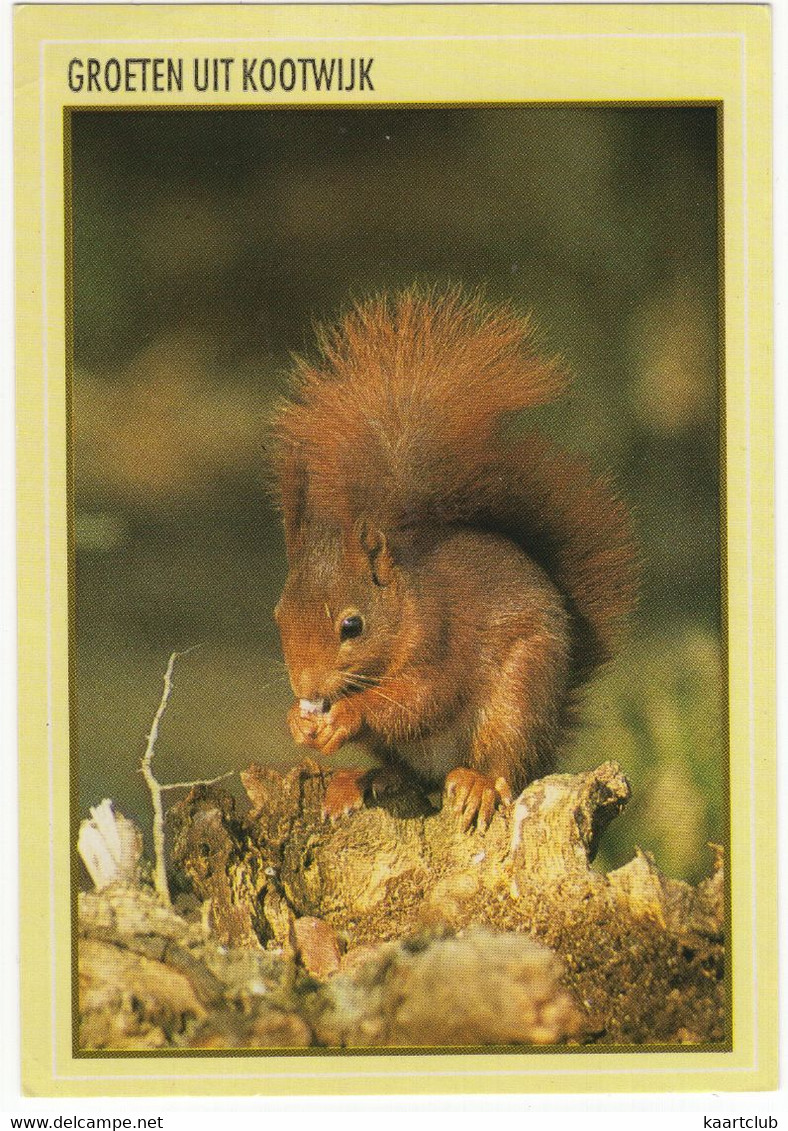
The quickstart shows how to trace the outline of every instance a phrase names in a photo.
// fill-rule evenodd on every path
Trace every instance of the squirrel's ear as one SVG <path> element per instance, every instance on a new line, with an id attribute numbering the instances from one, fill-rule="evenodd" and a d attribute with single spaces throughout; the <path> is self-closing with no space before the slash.
<path id="1" fill-rule="evenodd" d="M 362 519 L 357 522 L 355 529 L 355 535 L 368 563 L 374 582 L 379 586 L 383 587 L 389 585 L 394 579 L 394 561 L 389 548 L 387 538 L 384 532 Z"/>

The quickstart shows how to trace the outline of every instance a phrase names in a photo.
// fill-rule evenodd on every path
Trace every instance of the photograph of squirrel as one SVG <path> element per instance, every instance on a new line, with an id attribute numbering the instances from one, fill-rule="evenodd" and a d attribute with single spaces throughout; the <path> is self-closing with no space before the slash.
<path id="1" fill-rule="evenodd" d="M 295 701 L 287 719 L 295 742 L 329 756 L 351 739 L 371 753 L 379 769 L 337 771 L 328 785 L 323 815 L 337 820 L 410 773 L 427 787 L 443 787 L 444 801 L 458 811 L 463 827 L 488 827 L 495 809 L 552 768 L 559 743 L 574 719 L 578 690 L 616 649 L 623 621 L 634 605 L 637 567 L 629 512 L 608 479 L 536 433 L 524 434 L 513 426 L 513 413 L 554 400 L 568 384 L 561 362 L 537 357 L 530 323 L 507 306 L 491 306 L 456 289 L 444 293 L 414 289 L 357 304 L 335 327 L 319 331 L 319 360 L 296 359 L 291 391 L 274 418 L 272 455 L 290 570 L 275 614 Z"/>

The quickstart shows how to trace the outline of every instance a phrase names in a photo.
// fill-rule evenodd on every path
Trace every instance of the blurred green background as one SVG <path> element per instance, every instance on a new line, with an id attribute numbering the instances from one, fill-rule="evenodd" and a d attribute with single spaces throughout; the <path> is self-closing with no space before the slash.
<path id="1" fill-rule="evenodd" d="M 411 284 L 458 282 L 533 313 L 547 351 L 561 351 L 576 376 L 571 397 L 532 414 L 532 422 L 612 469 L 634 509 L 644 566 L 643 595 L 627 649 L 589 691 L 585 723 L 561 760 L 564 768 L 588 767 L 611 757 L 621 761 L 634 786 L 633 801 L 604 839 L 601 865 L 624 863 L 638 843 L 674 874 L 696 880 L 709 866 L 706 842 L 724 839 L 726 758 L 720 604 L 717 210 L 717 125 L 713 108 L 572 107 L 76 112 L 71 115 L 74 347 L 73 414 L 76 570 L 76 724 L 80 815 L 105 795 L 146 824 L 150 808 L 137 770 L 171 650 L 202 646 L 178 663 L 174 695 L 162 726 L 156 765 L 160 780 L 211 777 L 260 759 L 285 768 L 298 758 L 284 723 L 290 699 L 271 614 L 285 571 L 281 534 L 266 498 L 262 443 L 272 399 L 284 386 L 289 353 L 311 350 L 314 321 L 330 318 L 352 298 Z"/>

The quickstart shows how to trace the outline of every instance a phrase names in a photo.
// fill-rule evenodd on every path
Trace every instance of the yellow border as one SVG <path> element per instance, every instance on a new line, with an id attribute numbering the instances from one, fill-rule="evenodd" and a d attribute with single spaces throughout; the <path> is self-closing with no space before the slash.
<path id="1" fill-rule="evenodd" d="M 770 147 L 770 26 L 766 6 L 713 5 L 423 6 L 382 6 L 236 7 L 28 6 L 16 10 L 15 74 L 16 116 L 20 750 L 23 1050 L 24 1082 L 29 1094 L 209 1094 L 357 1092 L 558 1092 L 755 1090 L 776 1087 L 776 800 L 773 615 Z M 73 1058 L 71 1046 L 69 875 L 67 447 L 63 105 L 195 104 L 194 91 L 154 95 L 70 92 L 64 79 L 68 58 L 81 55 L 211 55 L 339 53 L 343 39 L 355 55 L 375 55 L 375 95 L 347 93 L 347 104 L 362 102 L 684 101 L 724 103 L 726 469 L 731 768 L 731 877 L 734 968 L 733 972 L 733 1051 L 555 1054 L 326 1057 Z M 266 104 L 236 88 L 205 96 L 210 105 Z M 294 90 L 285 100 L 294 106 L 316 101 L 315 94 Z"/>

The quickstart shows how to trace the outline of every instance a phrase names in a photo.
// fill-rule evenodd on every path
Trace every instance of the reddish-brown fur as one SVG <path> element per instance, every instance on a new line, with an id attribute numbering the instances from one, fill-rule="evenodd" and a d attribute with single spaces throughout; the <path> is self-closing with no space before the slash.
<path id="1" fill-rule="evenodd" d="M 501 426 L 507 414 L 555 399 L 567 383 L 560 364 L 537 358 L 528 324 L 506 307 L 491 309 L 455 290 L 443 296 L 414 290 L 357 306 L 334 329 L 320 333 L 321 359 L 297 362 L 292 396 L 276 414 L 274 457 L 291 571 L 277 612 L 285 655 L 296 698 L 323 706 L 309 715 L 297 703 L 289 717 L 295 740 L 331 754 L 350 737 L 363 742 L 386 762 L 404 761 L 426 780 L 444 780 L 468 822 L 488 823 L 494 802 L 550 766 L 574 691 L 613 651 L 620 622 L 633 603 L 635 570 L 628 513 L 606 480 L 538 435 L 505 440 Z M 353 640 L 339 639 L 347 615 L 363 617 L 363 631 Z"/>

